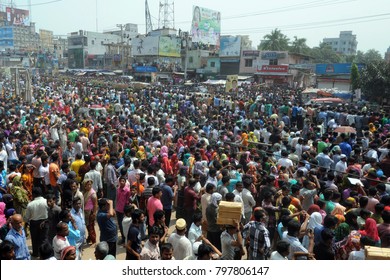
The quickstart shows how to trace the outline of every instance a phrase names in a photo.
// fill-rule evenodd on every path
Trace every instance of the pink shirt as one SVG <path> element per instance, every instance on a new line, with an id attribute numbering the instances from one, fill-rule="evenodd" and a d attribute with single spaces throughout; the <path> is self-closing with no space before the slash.
<path id="1" fill-rule="evenodd" d="M 129 188 L 125 186 L 124 188 L 120 188 L 120 186 L 117 190 L 116 201 L 116 205 L 115 209 L 117 212 L 124 213 L 124 208 L 129 202 L 130 194 L 130 190 Z"/>
<path id="2" fill-rule="evenodd" d="M 163 210 L 163 206 L 161 200 L 156 198 L 152 196 L 152 197 L 149 198 L 147 202 L 147 207 L 149 223 L 150 226 L 153 226 L 155 221 L 154 220 L 153 214 L 154 214 L 156 210 Z"/>

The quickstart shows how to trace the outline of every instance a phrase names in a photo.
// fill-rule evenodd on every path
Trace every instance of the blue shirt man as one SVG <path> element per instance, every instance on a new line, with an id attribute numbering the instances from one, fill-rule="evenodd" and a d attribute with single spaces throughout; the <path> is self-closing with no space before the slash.
<path id="1" fill-rule="evenodd" d="M 30 260 L 31 258 L 28 247 L 26 241 L 26 235 L 22 225 L 23 221 L 22 216 L 19 214 L 14 214 L 11 218 L 11 223 L 12 227 L 10 231 L 9 231 L 4 239 L 9 241 L 14 245 L 15 257 L 16 260 Z"/>
<path id="2" fill-rule="evenodd" d="M 169 175 L 165 178 L 165 183 L 161 185 L 162 193 L 161 202 L 163 206 L 163 209 L 165 213 L 165 223 L 168 228 L 169 226 L 171 217 L 172 207 L 172 202 L 174 198 L 177 187 L 174 186 L 174 180 L 173 176 Z"/>

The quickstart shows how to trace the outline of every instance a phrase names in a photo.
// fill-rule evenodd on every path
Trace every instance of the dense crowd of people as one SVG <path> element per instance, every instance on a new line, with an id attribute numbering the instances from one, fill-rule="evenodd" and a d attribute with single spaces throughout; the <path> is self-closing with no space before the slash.
<path id="1" fill-rule="evenodd" d="M 27 260 L 32 259 L 82 260 L 84 246 L 95 245 L 95 257 L 99 260 L 116 259 L 117 246 L 125 246 L 127 260 L 192 260 L 199 259 L 248 260 L 311 259 L 328 260 L 365 259 L 365 246 L 390 248 L 390 167 L 389 116 L 383 112 L 372 112 L 365 104 L 305 105 L 303 94 L 298 90 L 278 87 L 266 88 L 255 84 L 242 84 L 236 92 L 225 93 L 222 86 L 210 86 L 207 93 L 199 93 L 188 87 L 173 85 L 128 86 L 120 78 L 59 76 L 55 77 L 33 76 L 33 101 L 28 103 L 14 96 L 14 86 L 6 78 L 2 82 L 0 136 L 0 201 L 1 259 Z M 241 204 L 241 218 L 226 225 L 217 220 L 221 201 Z M 31 251 L 27 245 L 27 234 L 31 240 Z M 174 232 L 168 230 L 171 225 L 175 226 Z"/>

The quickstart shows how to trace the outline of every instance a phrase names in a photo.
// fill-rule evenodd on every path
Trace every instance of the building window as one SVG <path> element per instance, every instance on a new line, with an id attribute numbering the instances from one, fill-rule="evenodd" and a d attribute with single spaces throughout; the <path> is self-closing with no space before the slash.
<path id="1" fill-rule="evenodd" d="M 269 61 L 269 65 L 278 65 L 278 60 L 276 59 L 270 59 Z"/>
<path id="2" fill-rule="evenodd" d="M 217 63 L 213 62 L 210 62 L 210 67 L 215 67 L 215 64 Z"/>
<path id="3" fill-rule="evenodd" d="M 189 63 L 193 63 L 193 57 L 189 57 Z"/>
<path id="4" fill-rule="evenodd" d="M 334 48 L 334 51 L 337 51 L 337 48 Z"/>
<path id="5" fill-rule="evenodd" d="M 93 40 L 91 40 L 91 44 L 94 45 L 95 41 Z"/>
<path id="6" fill-rule="evenodd" d="M 245 59 L 245 67 L 253 67 L 253 59 Z"/>

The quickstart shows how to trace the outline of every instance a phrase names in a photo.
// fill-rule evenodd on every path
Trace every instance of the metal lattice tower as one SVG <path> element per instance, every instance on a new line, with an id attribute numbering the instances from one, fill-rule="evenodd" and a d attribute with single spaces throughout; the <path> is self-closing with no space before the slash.
<path id="1" fill-rule="evenodd" d="M 173 29 L 175 28 L 174 15 L 174 1 L 164 0 L 166 1 L 160 2 L 159 11 L 159 21 L 158 28 L 161 29 L 169 28 Z"/>
<path id="2" fill-rule="evenodd" d="M 145 0 L 145 17 L 146 33 L 144 34 L 147 34 L 153 30 L 152 22 L 151 17 L 150 11 L 149 9 L 148 2 L 149 1 Z"/>

